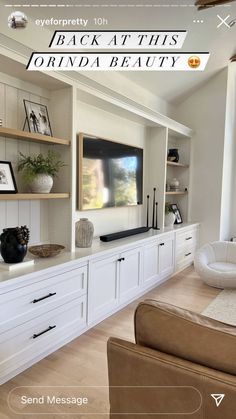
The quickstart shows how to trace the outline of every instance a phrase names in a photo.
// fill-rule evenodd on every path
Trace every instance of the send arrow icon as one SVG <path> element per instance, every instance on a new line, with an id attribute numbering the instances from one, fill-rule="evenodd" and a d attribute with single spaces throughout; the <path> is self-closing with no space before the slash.
<path id="1" fill-rule="evenodd" d="M 219 407 L 221 403 L 225 396 L 225 394 L 211 394 L 211 396 L 215 401 L 217 407 Z"/>

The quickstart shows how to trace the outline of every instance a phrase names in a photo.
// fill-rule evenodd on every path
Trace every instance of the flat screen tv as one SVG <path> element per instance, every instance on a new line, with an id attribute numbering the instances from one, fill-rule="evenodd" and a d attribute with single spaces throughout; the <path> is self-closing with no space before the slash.
<path id="1" fill-rule="evenodd" d="M 142 204 L 143 198 L 143 150 L 140 148 L 84 134 L 79 134 L 79 175 L 78 206 L 80 210 L 99 209 L 113 207 L 133 206 Z"/>

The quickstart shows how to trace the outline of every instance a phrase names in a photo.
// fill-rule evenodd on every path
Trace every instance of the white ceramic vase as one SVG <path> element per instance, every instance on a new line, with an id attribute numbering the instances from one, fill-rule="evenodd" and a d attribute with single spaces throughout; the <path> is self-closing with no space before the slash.
<path id="1" fill-rule="evenodd" d="M 165 216 L 165 226 L 168 227 L 173 226 L 174 223 L 176 218 L 175 214 L 172 212 L 168 212 L 170 213 L 166 213 Z"/>
<path id="2" fill-rule="evenodd" d="M 81 218 L 76 224 L 76 246 L 82 248 L 86 248 L 91 247 L 93 238 L 94 230 L 94 228 L 93 223 L 86 218 Z"/>
<path id="3" fill-rule="evenodd" d="M 180 186 L 180 183 L 178 179 L 177 178 L 173 178 L 170 183 L 170 189 L 173 190 L 178 190 Z"/>
<path id="4" fill-rule="evenodd" d="M 50 175 L 44 174 L 38 174 L 30 184 L 30 191 L 33 193 L 50 193 L 51 190 L 53 185 L 53 179 Z"/>

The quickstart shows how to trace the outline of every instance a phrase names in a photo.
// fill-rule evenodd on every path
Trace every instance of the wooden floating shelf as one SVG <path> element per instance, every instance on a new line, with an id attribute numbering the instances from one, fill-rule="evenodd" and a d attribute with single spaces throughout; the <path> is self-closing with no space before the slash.
<path id="1" fill-rule="evenodd" d="M 188 165 L 184 165 L 186 164 L 179 163 L 168 161 L 167 160 L 167 165 L 170 166 L 178 167 L 187 168 L 190 166 Z"/>
<path id="2" fill-rule="evenodd" d="M 166 191 L 165 194 L 168 195 L 185 195 L 189 193 L 186 191 Z"/>
<path id="3" fill-rule="evenodd" d="M 30 141 L 37 142 L 43 144 L 56 144 L 69 146 L 70 145 L 70 141 L 69 140 L 61 139 L 45 135 L 35 133 L 27 132 L 16 129 L 8 128 L 4 127 L 0 127 L 0 136 L 8 138 L 21 140 L 24 141 Z"/>
<path id="4" fill-rule="evenodd" d="M 58 199 L 67 199 L 70 197 L 69 193 L 48 193 L 44 194 L 32 193 L 18 193 L 14 194 L 0 194 L 0 200 L 12 200 L 10 201 L 17 200 L 39 200 Z"/>

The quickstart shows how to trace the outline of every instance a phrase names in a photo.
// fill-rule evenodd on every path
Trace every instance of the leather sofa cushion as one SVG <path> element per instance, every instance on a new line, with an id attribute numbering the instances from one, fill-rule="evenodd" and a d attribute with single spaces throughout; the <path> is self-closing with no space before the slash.
<path id="1" fill-rule="evenodd" d="M 143 346 L 158 350 L 165 353 L 176 356 L 183 359 L 228 373 L 236 375 L 236 327 L 231 326 L 217 321 L 193 312 L 182 309 L 169 304 L 152 300 L 146 300 L 139 304 L 135 313 L 135 335 L 136 343 Z"/>

